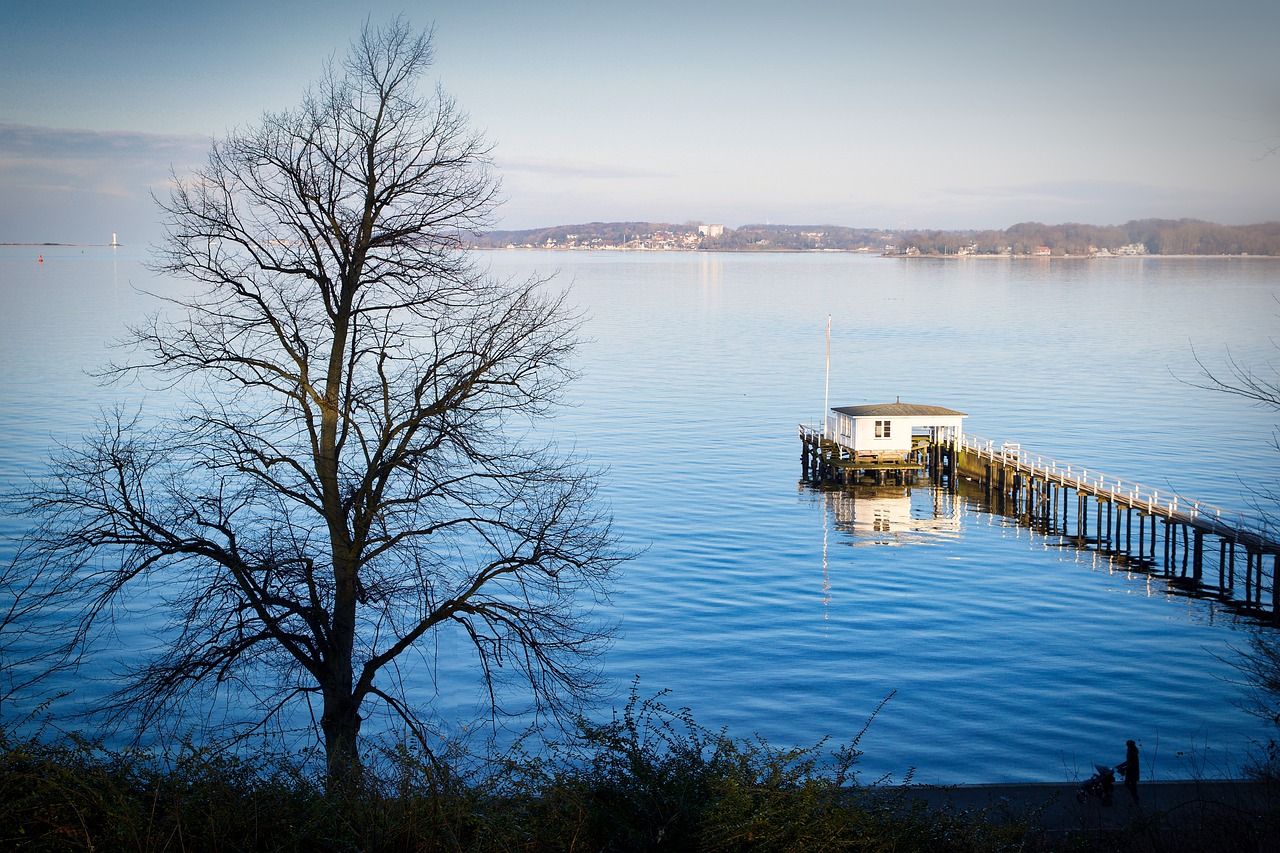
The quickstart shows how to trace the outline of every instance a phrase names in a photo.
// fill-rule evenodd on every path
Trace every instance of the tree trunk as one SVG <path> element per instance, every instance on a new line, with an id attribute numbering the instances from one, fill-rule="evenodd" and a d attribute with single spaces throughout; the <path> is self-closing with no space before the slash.
<path id="1" fill-rule="evenodd" d="M 362 720 L 359 711 L 359 704 L 352 695 L 350 680 L 350 666 L 345 680 L 339 675 L 332 680 L 338 683 L 326 684 L 323 688 L 323 707 L 321 726 L 325 743 L 327 778 L 327 786 L 330 791 L 359 784 L 362 768 L 358 748 L 358 738 Z"/>
<path id="2" fill-rule="evenodd" d="M 322 686 L 324 704 L 321 724 L 325 742 L 328 786 L 330 790 L 358 784 L 361 769 L 357 742 L 361 721 L 359 711 L 360 703 L 353 694 L 353 653 L 356 628 L 357 591 L 357 568 L 340 496 L 338 438 L 347 336 L 359 267 L 342 282 L 335 316 L 319 435 L 318 455 L 315 461 L 317 477 L 321 485 L 323 508 L 329 531 L 334 587 L 326 679 Z"/>

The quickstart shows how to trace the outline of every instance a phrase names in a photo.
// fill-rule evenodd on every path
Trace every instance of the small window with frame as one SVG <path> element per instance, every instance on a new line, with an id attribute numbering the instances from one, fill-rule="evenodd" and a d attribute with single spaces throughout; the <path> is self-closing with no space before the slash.
<path id="1" fill-rule="evenodd" d="M 877 420 L 874 425 L 875 427 L 875 438 L 891 438 L 891 421 L 887 420 Z"/>

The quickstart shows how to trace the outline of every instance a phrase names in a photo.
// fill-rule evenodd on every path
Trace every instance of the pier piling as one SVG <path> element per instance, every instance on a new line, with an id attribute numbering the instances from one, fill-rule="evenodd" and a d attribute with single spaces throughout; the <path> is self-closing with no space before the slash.
<path id="1" fill-rule="evenodd" d="M 983 481 L 988 498 L 1002 514 L 1008 498 L 1017 517 L 1052 533 L 1059 517 L 1056 507 L 1060 492 L 1062 501 L 1060 529 L 1077 547 L 1088 548 L 1144 570 L 1159 566 L 1168 577 L 1177 577 L 1179 589 L 1215 597 L 1251 611 L 1268 612 L 1272 619 L 1280 619 L 1280 536 L 1263 521 L 1185 500 L 1075 466 L 1023 452 L 1018 445 L 1000 445 L 965 435 L 956 440 L 950 453 L 958 458 L 958 475 Z M 1234 597 L 1236 545 L 1246 548 L 1245 587 L 1243 599 Z M 1212 560 L 1208 539 L 1218 539 L 1218 586 L 1205 587 L 1206 560 Z M 1074 524 L 1070 518 L 1068 492 L 1075 492 Z M 1265 568 L 1267 556 L 1275 564 L 1269 573 Z M 1162 560 L 1157 560 L 1157 539 L 1162 547 Z M 1138 518 L 1136 544 L 1133 529 L 1135 514 Z"/>

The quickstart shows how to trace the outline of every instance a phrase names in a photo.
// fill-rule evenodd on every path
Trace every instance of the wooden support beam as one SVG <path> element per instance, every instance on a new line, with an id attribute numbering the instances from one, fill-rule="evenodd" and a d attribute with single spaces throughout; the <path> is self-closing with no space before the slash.
<path id="1" fill-rule="evenodd" d="M 1280 554 L 1273 555 L 1272 592 L 1272 599 L 1271 606 L 1273 617 L 1280 613 Z"/>
<path id="2" fill-rule="evenodd" d="M 1196 581 L 1200 582 L 1202 578 L 1203 560 L 1204 531 L 1198 528 L 1194 531 L 1193 557 L 1192 561 L 1193 576 Z"/>
<path id="3" fill-rule="evenodd" d="M 1098 501 L 1095 524 L 1096 548 L 1101 552 L 1103 539 L 1102 534 L 1103 508 L 1101 499 L 1099 497 Z"/>
<path id="4" fill-rule="evenodd" d="M 1225 589 L 1225 575 L 1227 560 L 1227 540 L 1224 538 L 1219 538 L 1219 562 L 1218 585 L 1219 589 Z"/>
<path id="5" fill-rule="evenodd" d="M 1246 602 L 1253 602 L 1253 591 L 1254 554 L 1252 549 L 1246 547 L 1245 597 Z"/>

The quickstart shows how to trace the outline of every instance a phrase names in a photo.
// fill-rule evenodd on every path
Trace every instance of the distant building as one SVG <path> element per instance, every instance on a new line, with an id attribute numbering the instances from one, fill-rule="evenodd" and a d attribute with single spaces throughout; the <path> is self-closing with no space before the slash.
<path id="1" fill-rule="evenodd" d="M 1032 256 L 1050 256 L 1052 252 L 1051 248 L 1046 246 L 1041 246 L 1033 249 Z"/>
<path id="2" fill-rule="evenodd" d="M 1145 244 L 1141 243 L 1135 243 L 1122 246 L 1116 249 L 1115 254 L 1130 256 L 1145 255 L 1148 253 Z"/>
<path id="3" fill-rule="evenodd" d="M 721 224 L 712 224 L 710 225 L 702 225 L 698 226 L 698 233 L 703 236 L 715 238 L 722 237 L 725 227 Z"/>

